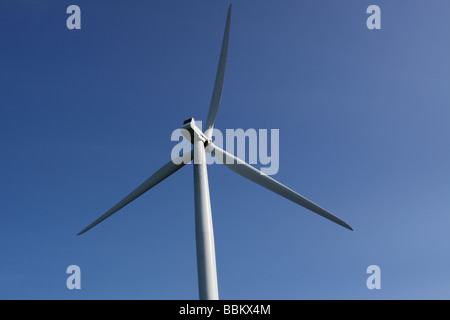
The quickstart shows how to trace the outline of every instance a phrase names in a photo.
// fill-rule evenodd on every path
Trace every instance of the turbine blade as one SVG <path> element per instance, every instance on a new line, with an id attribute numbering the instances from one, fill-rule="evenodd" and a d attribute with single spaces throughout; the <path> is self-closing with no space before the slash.
<path id="1" fill-rule="evenodd" d="M 226 21 L 226 25 L 223 39 L 222 46 L 216 78 L 208 115 L 205 128 L 205 135 L 209 138 L 211 138 L 214 124 L 217 114 L 221 99 L 223 85 L 226 65 L 229 36 L 230 28 L 231 12 L 232 6 L 230 5 L 228 12 Z"/>
<path id="2" fill-rule="evenodd" d="M 192 160 L 192 152 L 189 152 L 189 154 L 185 154 L 183 158 L 179 157 L 176 159 L 170 161 L 162 167 L 151 176 L 138 187 L 128 195 L 109 210 L 85 228 L 76 235 L 81 235 L 107 218 L 134 200 L 168 177 L 183 167 L 185 163 L 181 160 L 189 158 Z"/>
<path id="3" fill-rule="evenodd" d="M 273 192 L 277 193 L 285 198 L 294 202 L 309 210 L 350 230 L 353 230 L 351 226 L 341 219 L 302 196 L 274 179 L 246 163 L 233 155 L 210 143 L 208 146 L 207 150 L 212 153 L 229 168 L 240 175 L 264 187 Z"/>

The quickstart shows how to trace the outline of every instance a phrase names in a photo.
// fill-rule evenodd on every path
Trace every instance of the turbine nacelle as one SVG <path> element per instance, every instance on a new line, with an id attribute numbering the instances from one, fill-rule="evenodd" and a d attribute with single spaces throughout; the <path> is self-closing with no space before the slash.
<path id="1" fill-rule="evenodd" d="M 183 122 L 183 126 L 181 127 L 183 136 L 187 139 L 193 144 L 196 140 L 197 139 L 202 140 L 205 146 L 205 147 L 212 142 L 212 138 L 206 136 L 198 126 L 196 126 L 194 118 L 189 118 Z"/>

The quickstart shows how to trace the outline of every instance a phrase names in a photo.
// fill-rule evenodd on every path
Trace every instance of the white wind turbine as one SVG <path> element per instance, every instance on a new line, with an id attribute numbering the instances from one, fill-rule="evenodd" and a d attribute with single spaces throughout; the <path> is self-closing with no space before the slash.
<path id="1" fill-rule="evenodd" d="M 110 216 L 180 169 L 185 165 L 185 159 L 194 160 L 195 222 L 197 261 L 199 294 L 199 298 L 203 300 L 218 300 L 218 290 L 215 251 L 210 199 L 205 152 L 210 152 L 220 159 L 227 160 L 222 162 L 230 169 L 244 177 L 306 208 L 348 229 L 353 230 L 349 224 L 287 187 L 231 154 L 223 150 L 212 143 L 212 134 L 214 124 L 221 98 L 226 62 L 230 28 L 231 10 L 231 4 L 228 12 L 216 79 L 204 133 L 196 126 L 193 118 L 186 120 L 182 127 L 184 132 L 188 132 L 187 137 L 193 144 L 193 151 L 171 160 L 128 195 L 100 217 L 77 234 L 81 235 Z"/>

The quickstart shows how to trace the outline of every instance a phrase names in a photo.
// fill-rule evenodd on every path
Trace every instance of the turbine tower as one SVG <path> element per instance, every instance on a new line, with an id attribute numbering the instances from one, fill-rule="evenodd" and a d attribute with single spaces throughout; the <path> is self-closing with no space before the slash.
<path id="1" fill-rule="evenodd" d="M 193 118 L 184 121 L 182 128 L 183 133 L 193 145 L 193 150 L 168 162 L 128 195 L 100 217 L 77 234 L 80 235 L 92 228 L 137 198 L 168 177 L 183 167 L 186 163 L 186 159 L 194 162 L 195 227 L 199 296 L 200 300 L 215 300 L 219 299 L 218 290 L 215 251 L 207 168 L 205 154 L 209 152 L 222 161 L 225 166 L 242 176 L 283 197 L 350 230 L 354 230 L 347 223 L 299 194 L 229 153 L 216 146 L 212 141 L 212 132 L 220 103 L 225 72 L 230 29 L 231 11 L 231 4 L 228 11 L 217 73 L 204 133 L 197 127 Z"/>

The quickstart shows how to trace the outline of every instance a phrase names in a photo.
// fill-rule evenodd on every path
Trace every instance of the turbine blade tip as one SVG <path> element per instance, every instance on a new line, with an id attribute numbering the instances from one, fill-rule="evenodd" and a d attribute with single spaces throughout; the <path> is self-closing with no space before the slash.
<path id="1" fill-rule="evenodd" d="M 84 234 L 84 233 L 90 229 L 91 228 L 86 227 L 88 228 L 85 228 L 78 233 L 77 232 L 77 236 Z"/>

